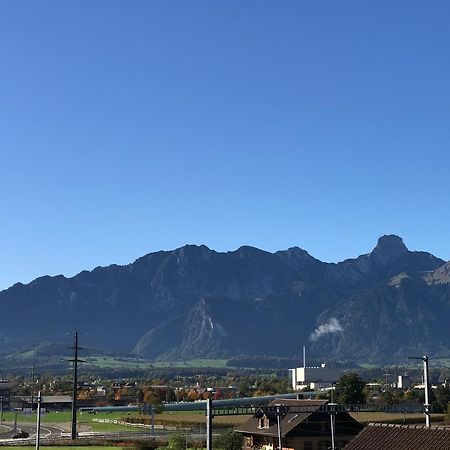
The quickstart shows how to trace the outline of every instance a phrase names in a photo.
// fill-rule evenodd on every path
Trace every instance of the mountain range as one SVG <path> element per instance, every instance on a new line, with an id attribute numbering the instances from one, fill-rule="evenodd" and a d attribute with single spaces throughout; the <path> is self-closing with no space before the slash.
<path id="1" fill-rule="evenodd" d="M 302 345 L 307 345 L 309 354 L 330 360 L 351 360 L 365 362 L 391 362 L 403 360 L 409 355 L 431 354 L 437 356 L 450 356 L 450 264 L 426 252 L 409 251 L 399 236 L 381 236 L 371 253 L 337 263 L 326 263 L 314 258 L 306 251 L 296 247 L 272 253 L 247 246 L 223 254 L 203 246 L 187 245 L 172 251 L 161 251 L 148 254 L 125 266 L 112 265 L 82 272 L 70 279 L 61 275 L 41 277 L 26 285 L 18 283 L 0 293 L 0 351 L 7 351 L 29 344 L 68 341 L 67 332 L 79 330 L 82 344 L 111 351 L 132 353 L 146 358 L 171 360 L 198 357 L 227 357 L 239 355 L 291 356 L 300 354 Z"/>

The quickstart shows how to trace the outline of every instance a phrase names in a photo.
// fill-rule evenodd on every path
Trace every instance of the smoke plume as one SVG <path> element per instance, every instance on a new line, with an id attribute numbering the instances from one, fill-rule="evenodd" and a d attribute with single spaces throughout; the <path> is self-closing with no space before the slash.
<path id="1" fill-rule="evenodd" d="M 337 318 L 332 317 L 326 323 L 322 324 L 314 330 L 314 331 L 310 336 L 310 340 L 314 342 L 324 335 L 331 333 L 336 333 L 342 331 L 343 331 L 343 329 Z"/>

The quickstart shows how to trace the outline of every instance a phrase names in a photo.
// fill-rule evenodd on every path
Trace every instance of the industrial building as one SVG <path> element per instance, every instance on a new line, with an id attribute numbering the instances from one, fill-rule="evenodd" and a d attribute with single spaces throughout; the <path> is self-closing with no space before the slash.
<path id="1" fill-rule="evenodd" d="M 317 367 L 301 367 L 289 369 L 293 390 L 314 389 L 319 389 L 329 387 L 334 383 L 338 381 L 342 373 L 340 369 L 326 367 L 326 364 L 322 364 Z"/>

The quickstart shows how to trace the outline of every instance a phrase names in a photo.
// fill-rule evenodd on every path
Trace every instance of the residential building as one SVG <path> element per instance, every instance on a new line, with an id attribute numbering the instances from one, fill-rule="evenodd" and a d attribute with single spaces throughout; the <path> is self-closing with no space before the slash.
<path id="1" fill-rule="evenodd" d="M 17 386 L 13 383 L 7 380 L 0 379 L 0 396 L 1 408 L 4 410 L 10 410 L 11 390 Z"/>
<path id="2" fill-rule="evenodd" d="M 279 446 L 279 432 L 282 440 L 282 450 L 325 450 L 331 447 L 331 426 L 330 413 L 321 408 L 328 404 L 328 400 L 298 400 L 278 399 L 269 403 L 268 407 L 262 408 L 260 412 L 248 420 L 237 429 L 243 436 L 243 450 L 276 450 Z M 335 424 L 335 450 L 341 450 L 362 429 L 362 425 L 346 412 L 339 412 L 334 414 Z"/>
<path id="3" fill-rule="evenodd" d="M 432 426 L 428 428 L 423 425 L 407 425 L 377 424 L 371 423 L 358 434 L 345 448 L 345 450 L 450 450 L 450 427 Z"/>

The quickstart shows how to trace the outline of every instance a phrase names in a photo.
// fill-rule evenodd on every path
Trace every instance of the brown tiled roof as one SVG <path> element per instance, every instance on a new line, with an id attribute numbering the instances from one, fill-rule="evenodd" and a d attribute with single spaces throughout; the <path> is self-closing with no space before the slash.
<path id="1" fill-rule="evenodd" d="M 382 424 L 373 424 L 371 423 L 358 434 L 344 449 L 347 450 L 450 450 L 450 428 L 446 427 L 437 427 L 433 426 L 428 428 L 423 425 L 404 425 Z"/>
<path id="2" fill-rule="evenodd" d="M 322 406 L 328 403 L 328 400 L 306 400 L 284 399 L 277 399 L 271 402 L 270 402 L 268 406 L 274 406 L 279 405 L 297 407 L 305 407 L 308 412 L 289 412 L 282 417 L 281 424 L 281 428 L 283 437 L 298 425 L 309 417 L 313 412 L 318 410 Z M 258 419 L 252 417 L 242 424 L 236 431 L 243 433 L 247 433 L 271 436 L 278 436 L 278 428 L 276 422 L 268 428 L 262 429 L 258 427 Z"/>

